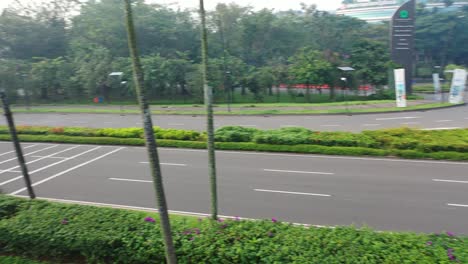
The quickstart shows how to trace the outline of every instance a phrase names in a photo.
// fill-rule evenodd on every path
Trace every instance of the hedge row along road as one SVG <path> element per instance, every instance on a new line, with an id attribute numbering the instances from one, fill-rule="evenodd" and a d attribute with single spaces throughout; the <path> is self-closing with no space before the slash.
<path id="1" fill-rule="evenodd" d="M 232 125 L 265 129 L 274 129 L 284 127 L 303 127 L 319 131 L 358 131 L 400 127 L 405 126 L 416 128 L 431 129 L 464 128 L 468 127 L 468 106 L 458 106 L 458 107 L 435 110 L 400 113 L 373 114 L 355 115 L 349 116 L 345 115 L 305 116 L 298 115 L 290 116 L 215 116 L 215 123 L 217 127 Z M 121 116 L 117 114 L 65 114 L 53 113 L 37 114 L 15 113 L 15 120 L 17 125 L 67 126 L 94 127 L 129 127 L 142 126 L 140 115 L 133 114 Z M 188 116 L 180 115 L 155 115 L 154 119 L 155 125 L 165 128 L 192 129 L 200 131 L 205 131 L 205 117 L 201 115 Z M 5 125 L 6 121 L 2 117 L 0 125 Z"/>
<path id="2" fill-rule="evenodd" d="M 220 211 L 221 215 L 268 219 L 274 217 L 284 221 L 321 225 L 366 225 L 381 230 L 440 232 L 444 230 L 468 235 L 466 220 L 468 216 L 468 163 L 453 162 L 305 155 L 225 151 L 217 151 L 219 174 Z M 23 145 L 34 186 L 39 197 L 96 205 L 104 204 L 136 209 L 155 208 L 153 190 L 145 152 L 143 147 L 26 143 Z M 160 148 L 162 165 L 170 209 L 176 212 L 203 215 L 209 213 L 207 154 L 205 150 Z M 7 194 L 26 195 L 11 143 L 3 141 L 0 145 L 0 188 Z"/>

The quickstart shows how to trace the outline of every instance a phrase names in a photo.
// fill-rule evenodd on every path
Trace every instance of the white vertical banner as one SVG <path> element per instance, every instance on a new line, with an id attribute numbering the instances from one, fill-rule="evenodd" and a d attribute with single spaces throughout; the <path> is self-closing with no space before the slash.
<path id="1" fill-rule="evenodd" d="M 436 101 L 440 101 L 442 100 L 441 91 L 442 93 L 439 74 L 438 73 L 434 73 L 433 75 L 434 91 L 434 100 Z"/>
<path id="2" fill-rule="evenodd" d="M 466 70 L 462 69 L 455 69 L 453 75 L 449 99 L 450 104 L 459 104 L 464 102 L 464 93 L 466 82 L 467 74 Z"/>
<path id="3" fill-rule="evenodd" d="M 396 69 L 394 70 L 395 80 L 395 85 L 396 101 L 397 107 L 407 107 L 406 96 L 405 74 L 405 69 Z"/>

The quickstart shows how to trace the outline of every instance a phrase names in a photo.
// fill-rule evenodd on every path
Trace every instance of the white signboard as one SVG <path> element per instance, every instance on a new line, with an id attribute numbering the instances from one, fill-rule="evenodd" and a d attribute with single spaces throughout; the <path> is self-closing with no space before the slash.
<path id="1" fill-rule="evenodd" d="M 395 87 L 396 99 L 397 107 L 407 107 L 406 96 L 405 74 L 405 69 L 396 69 L 394 70 L 395 80 Z"/>
<path id="2" fill-rule="evenodd" d="M 467 75 L 467 74 L 466 70 L 462 69 L 456 69 L 454 72 L 452 82 L 450 93 L 449 102 L 453 104 L 459 104 L 464 102 L 464 93 Z"/>
<path id="3" fill-rule="evenodd" d="M 434 73 L 433 75 L 434 91 L 434 100 L 437 101 L 441 101 L 442 99 L 441 89 L 440 78 L 438 73 Z"/>

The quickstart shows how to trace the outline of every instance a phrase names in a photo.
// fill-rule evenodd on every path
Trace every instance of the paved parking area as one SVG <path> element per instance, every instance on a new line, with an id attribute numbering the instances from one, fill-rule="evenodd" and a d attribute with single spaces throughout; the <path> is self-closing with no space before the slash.
<path id="1" fill-rule="evenodd" d="M 290 222 L 320 225 L 365 225 L 381 230 L 433 232 L 449 231 L 468 234 L 468 178 L 467 174 L 468 162 L 456 162 L 375 158 L 225 151 L 217 151 L 219 206 L 221 215 L 260 219 L 276 218 Z M 133 147 L 40 143 L 26 143 L 22 145 L 37 197 L 69 202 L 149 210 L 156 208 L 152 179 L 147 162 L 146 148 Z M 159 152 L 169 208 L 174 212 L 196 215 L 208 215 L 210 210 L 209 179 L 208 175 L 207 154 L 205 150 L 160 148 Z M 27 195 L 11 142 L 0 142 L 0 188 L 5 193 L 21 196 Z"/>

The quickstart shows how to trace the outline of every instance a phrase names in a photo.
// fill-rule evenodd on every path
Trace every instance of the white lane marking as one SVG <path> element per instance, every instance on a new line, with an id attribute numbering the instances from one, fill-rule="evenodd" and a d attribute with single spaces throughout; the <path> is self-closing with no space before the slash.
<path id="1" fill-rule="evenodd" d="M 30 157 L 37 158 L 45 158 L 60 159 L 67 159 L 67 157 L 55 157 L 41 156 L 37 156 L 35 155 Z"/>
<path id="2" fill-rule="evenodd" d="M 411 125 L 420 124 L 420 122 L 404 122 L 400 124 L 404 125 Z"/>
<path id="3" fill-rule="evenodd" d="M 382 124 L 363 124 L 362 126 L 366 127 L 373 126 L 379 126 Z"/>
<path id="4" fill-rule="evenodd" d="M 390 117 L 388 118 L 376 118 L 377 121 L 394 120 L 407 119 L 417 119 L 422 117 Z"/>
<path id="5" fill-rule="evenodd" d="M 311 196 L 318 196 L 325 197 L 329 197 L 332 195 L 324 194 L 310 193 L 296 192 L 284 191 L 274 190 L 258 189 L 254 189 L 254 191 L 261 192 L 279 193 L 286 194 L 304 195 Z"/>
<path id="6" fill-rule="evenodd" d="M 293 127 L 302 127 L 299 125 L 282 125 L 279 127 L 286 127 L 284 128 Z"/>
<path id="7" fill-rule="evenodd" d="M 431 180 L 437 182 L 441 182 L 456 183 L 464 183 L 468 184 L 468 181 L 465 181 L 451 180 L 435 179 Z"/>
<path id="8" fill-rule="evenodd" d="M 439 127 L 435 128 L 430 128 L 420 129 L 423 130 L 427 131 L 432 130 L 449 130 L 456 129 L 460 129 L 460 127 Z"/>
<path id="9" fill-rule="evenodd" d="M 29 156 L 38 152 L 39 152 L 53 148 L 60 146 L 58 145 L 55 145 L 42 149 L 35 151 L 25 154 L 23 155 L 25 156 Z M 0 162 L 0 164 L 2 164 L 10 161 L 15 160 L 18 158 L 16 157 L 14 158 L 8 159 Z"/>
<path id="10" fill-rule="evenodd" d="M 183 126 L 186 124 L 178 123 L 170 123 L 167 125 L 172 126 Z"/>
<path id="11" fill-rule="evenodd" d="M 142 211 L 151 212 L 158 212 L 158 210 L 153 208 L 122 205 L 103 203 L 72 200 L 67 200 L 63 199 L 40 197 L 36 197 L 37 199 L 42 200 L 53 202 L 65 203 L 70 204 L 76 204 L 101 207 L 106 207 L 118 209 L 122 209 Z M 182 211 L 168 210 L 169 213 L 177 215 L 190 216 L 206 217 L 210 217 L 212 215 L 207 213 L 202 213 L 190 212 Z M 241 217 L 234 216 L 218 215 L 219 218 L 228 219 L 237 219 L 253 221 L 260 220 L 264 219 L 257 219 Z M 314 225 L 300 223 L 292 223 L 293 225 L 309 227 L 328 228 L 336 228 L 332 226 Z M 17 197 L 29 199 L 29 196 L 21 195 L 14 195 L 12 196 Z"/>
<path id="12" fill-rule="evenodd" d="M 468 205 L 460 204 L 447 204 L 448 206 L 461 207 L 467 207 L 468 209 Z"/>
<path id="13" fill-rule="evenodd" d="M 27 165 L 38 162 L 39 161 L 49 158 L 57 154 L 59 154 L 76 148 L 80 147 L 79 145 L 77 146 L 72 147 L 61 151 L 53 153 L 49 155 L 45 156 L 42 157 L 32 161 L 26 162 L 26 166 Z M 12 167 L 8 169 L 4 170 L 4 172 L 16 169 L 20 167 L 19 165 Z M 2 174 L 1 172 L 0 174 Z"/>
<path id="14" fill-rule="evenodd" d="M 329 124 L 331 125 L 319 125 L 322 127 L 339 127 L 342 125 Z"/>
<path id="15" fill-rule="evenodd" d="M 145 180 L 130 179 L 120 178 L 109 178 L 109 180 L 118 181 L 136 182 L 149 183 L 153 183 L 153 181 Z"/>
<path id="16" fill-rule="evenodd" d="M 15 173 L 21 173 L 21 171 L 13 170 L 0 170 L 0 173 L 10 172 Z"/>
<path id="17" fill-rule="evenodd" d="M 187 164 L 183 164 L 171 163 L 160 163 L 160 165 L 171 166 L 185 166 L 183 167 L 187 166 Z M 140 164 L 149 164 L 149 162 L 140 162 Z"/>
<path id="18" fill-rule="evenodd" d="M 438 120 L 434 122 L 438 123 L 448 122 L 452 122 L 455 120 Z"/>
<path id="19" fill-rule="evenodd" d="M 11 151 L 0 154 L 0 156 L 2 156 L 12 153 L 17 152 L 14 150 L 12 151 Z M 37 144 L 33 145 L 32 145 L 24 147 L 23 149 L 27 149 L 38 145 L 35 145 Z"/>
<path id="20" fill-rule="evenodd" d="M 40 168 L 33 171 L 29 172 L 30 175 L 41 171 L 51 167 L 62 163 L 75 158 L 83 155 L 95 150 L 102 148 L 103 147 L 99 146 L 76 155 L 67 159 L 56 162 Z M 24 177 L 21 175 L 17 177 L 6 181 L 1 183 L 0 182 L 0 186 L 2 186 L 14 181 L 18 180 Z"/>
<path id="21" fill-rule="evenodd" d="M 74 170 L 84 166 L 98 160 L 117 152 L 125 148 L 126 147 L 121 147 L 98 157 L 73 167 L 61 172 L 42 180 L 32 184 L 33 187 L 37 186 L 41 184 L 49 181 L 67 173 Z M 23 188 L 19 190 L 12 193 L 10 194 L 14 195 L 26 190 L 26 188 Z"/>
<path id="22" fill-rule="evenodd" d="M 244 151 L 246 152 L 234 151 L 216 151 L 216 153 L 230 154 L 253 155 L 269 156 L 290 157 L 302 157 L 306 158 L 329 159 L 352 160 L 375 161 L 398 162 L 407 163 L 411 163 L 434 164 L 459 165 L 468 166 L 468 162 L 456 162 L 442 161 L 410 160 L 396 159 L 386 158 L 388 159 L 380 158 L 367 158 L 351 157 L 329 156 L 308 155 L 290 154 L 263 153 L 259 152 L 250 152 Z M 166 148 L 159 148 L 161 149 L 169 151 L 197 152 L 208 152 L 205 150 L 188 149 Z"/>
<path id="23" fill-rule="evenodd" d="M 268 169 L 263 169 L 263 171 L 272 172 L 277 172 L 292 173 L 307 174 L 311 174 L 328 175 L 334 175 L 334 173 L 322 172 L 318 172 L 300 171 L 286 170 Z"/>

